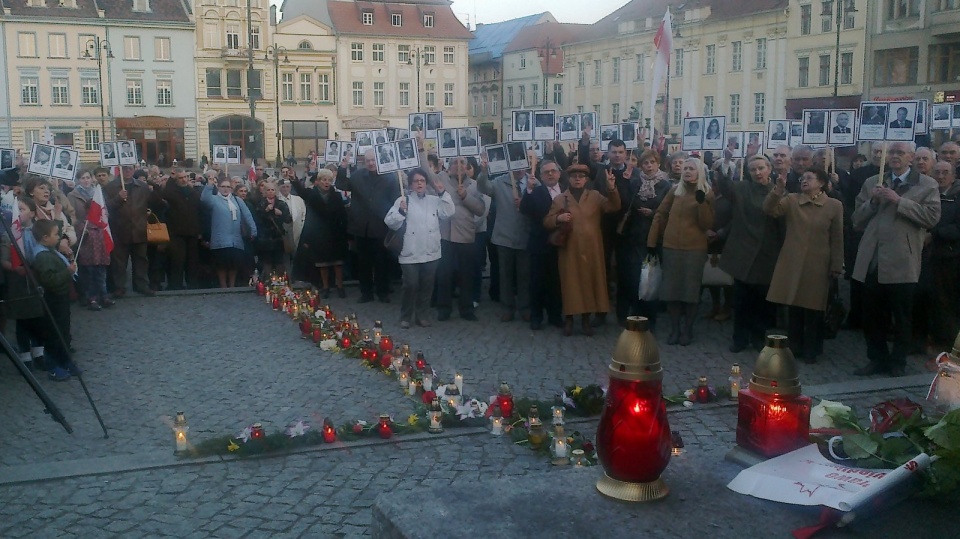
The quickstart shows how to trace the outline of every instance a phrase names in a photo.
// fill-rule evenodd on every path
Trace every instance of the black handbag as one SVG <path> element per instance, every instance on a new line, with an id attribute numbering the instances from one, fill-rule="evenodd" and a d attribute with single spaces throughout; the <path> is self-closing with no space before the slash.
<path id="1" fill-rule="evenodd" d="M 840 297 L 838 283 L 835 278 L 831 285 L 827 304 L 824 315 L 824 323 L 823 330 L 825 339 L 835 339 L 845 318 L 847 311 Z"/>
<path id="2" fill-rule="evenodd" d="M 393 256 L 398 257 L 401 253 L 403 249 L 404 239 L 406 228 L 406 220 L 401 225 L 399 229 L 395 230 L 389 228 L 384 239 L 384 245 Z"/>

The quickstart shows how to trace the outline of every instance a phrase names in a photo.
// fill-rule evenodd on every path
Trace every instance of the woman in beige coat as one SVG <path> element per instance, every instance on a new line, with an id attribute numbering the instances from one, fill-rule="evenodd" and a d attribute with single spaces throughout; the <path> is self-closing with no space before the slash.
<path id="1" fill-rule="evenodd" d="M 559 248 L 558 255 L 563 311 L 565 318 L 563 333 L 566 337 L 573 334 L 573 315 L 581 314 L 583 333 L 591 337 L 593 333 L 590 323 L 590 315 L 594 313 L 608 313 L 609 305 L 600 220 L 602 214 L 616 212 L 620 207 L 621 202 L 613 174 L 607 169 L 607 185 L 609 195 L 605 197 L 593 189 L 585 189 L 589 169 L 584 165 L 572 165 L 566 170 L 570 188 L 554 199 L 550 210 L 542 223 L 549 232 L 562 226 L 570 229 L 565 246 Z"/>
<path id="2" fill-rule="evenodd" d="M 796 356 L 808 363 L 814 363 L 823 348 L 823 315 L 826 308 L 831 285 L 843 269 L 843 207 L 840 201 L 828 197 L 824 190 L 830 181 L 826 172 L 820 169 L 810 169 L 801 176 L 801 193 L 787 194 L 785 190 L 786 177 L 780 176 L 776 186 L 764 200 L 764 211 L 771 216 L 784 219 L 786 226 L 786 237 L 778 258 L 767 297 L 768 301 L 788 305 L 788 334 L 791 348 Z"/>

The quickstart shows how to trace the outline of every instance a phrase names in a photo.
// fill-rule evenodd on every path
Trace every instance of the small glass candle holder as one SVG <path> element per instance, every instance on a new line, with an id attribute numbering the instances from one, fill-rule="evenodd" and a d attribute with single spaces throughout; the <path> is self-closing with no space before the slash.
<path id="1" fill-rule="evenodd" d="M 586 459 L 584 451 L 581 449 L 576 449 L 572 451 L 571 462 L 574 467 L 582 467 L 586 466 Z"/>

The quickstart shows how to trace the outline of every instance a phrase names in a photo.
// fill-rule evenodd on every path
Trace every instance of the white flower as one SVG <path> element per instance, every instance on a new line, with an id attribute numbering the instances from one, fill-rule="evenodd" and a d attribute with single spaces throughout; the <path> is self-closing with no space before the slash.
<path id="1" fill-rule="evenodd" d="M 683 406 L 688 408 L 693 406 L 693 402 L 689 401 L 690 400 L 686 400 L 683 402 Z"/>
<path id="2" fill-rule="evenodd" d="M 813 407 L 810 414 L 810 429 L 833 428 L 835 427 L 831 414 L 838 413 L 846 413 L 851 411 L 851 408 L 841 403 L 827 400 L 822 400 L 819 404 Z"/>
<path id="3" fill-rule="evenodd" d="M 693 389 L 689 389 L 684 392 L 684 394 L 685 398 L 689 399 L 694 395 L 694 391 Z"/>
<path id="4" fill-rule="evenodd" d="M 292 438 L 305 435 L 306 431 L 311 427 L 303 421 L 301 420 L 295 423 L 288 425 L 286 432 L 287 435 Z"/>
<path id="5" fill-rule="evenodd" d="M 314 315 L 315 318 L 326 320 L 326 312 L 323 310 L 317 310 Z"/>
<path id="6" fill-rule="evenodd" d="M 328 339 L 320 342 L 320 348 L 325 351 L 335 351 L 337 348 L 337 341 L 333 339 Z"/>
<path id="7" fill-rule="evenodd" d="M 561 399 L 564 404 L 568 407 L 572 409 L 576 409 L 576 405 L 572 398 L 567 395 L 565 391 L 563 391 L 561 395 Z"/>
<path id="8" fill-rule="evenodd" d="M 245 443 L 247 443 L 251 437 L 252 429 L 251 427 L 247 427 L 240 432 L 240 433 L 236 438 L 240 439 Z"/>

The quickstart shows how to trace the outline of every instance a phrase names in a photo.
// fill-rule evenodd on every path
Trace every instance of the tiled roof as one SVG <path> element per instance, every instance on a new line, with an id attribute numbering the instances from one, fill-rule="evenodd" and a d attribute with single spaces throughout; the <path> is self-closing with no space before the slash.
<path id="1" fill-rule="evenodd" d="M 563 71 L 564 58 L 561 46 L 578 41 L 584 33 L 591 29 L 591 25 L 572 24 L 552 22 L 546 22 L 522 29 L 514 39 L 504 50 L 505 53 L 550 47 L 549 53 L 553 55 L 547 63 L 546 57 L 541 55 L 541 70 L 547 75 L 555 75 Z"/>
<path id="2" fill-rule="evenodd" d="M 133 7 L 133 0 L 76 0 L 77 7 L 60 7 L 58 0 L 46 0 L 46 7 L 33 7 L 28 0 L 0 0 L 0 6 L 10 9 L 11 16 L 45 19 L 98 19 L 98 8 L 104 10 L 104 21 L 157 21 L 190 23 L 187 5 L 181 0 L 149 0 L 150 12 L 134 12 Z M 71 4 L 68 0 L 63 4 Z"/>
<path id="3" fill-rule="evenodd" d="M 619 22 L 634 20 L 644 20 L 651 17 L 654 21 L 654 31 L 665 13 L 668 5 L 674 18 L 674 27 L 681 21 L 678 16 L 682 11 L 696 9 L 703 7 L 710 7 L 710 14 L 709 19 L 720 20 L 743 17 L 755 13 L 768 11 L 776 9 L 785 9 L 788 5 L 788 0 L 751 0 L 747 2 L 738 2 L 734 0 L 632 0 L 623 6 L 594 24 L 591 33 L 597 38 L 617 32 Z M 585 35 L 584 40 L 589 39 Z"/>
<path id="4" fill-rule="evenodd" d="M 473 57 L 481 55 L 487 55 L 491 61 L 501 57 L 504 50 L 523 28 L 545 20 L 556 22 L 555 18 L 548 12 L 532 15 L 496 23 L 478 25 L 474 31 L 474 36 L 469 45 L 469 54 Z"/>
<path id="5" fill-rule="evenodd" d="M 282 15 L 281 22 L 290 20 L 303 15 L 310 17 L 328 26 L 332 26 L 328 8 L 328 0 L 283 0 L 280 6 L 280 11 Z"/>
<path id="6" fill-rule="evenodd" d="M 335 0 L 328 2 L 328 11 L 336 33 L 343 34 L 411 37 L 425 37 L 439 39 L 471 39 L 473 35 L 454 14 L 447 0 L 407 0 L 403 2 L 386 2 L 370 0 L 345 1 Z M 361 16 L 363 11 L 371 11 L 373 15 L 373 25 L 363 25 Z M 434 27 L 428 28 L 423 26 L 423 14 L 432 14 L 434 18 Z M 401 14 L 402 26 L 392 26 L 392 14 Z"/>

